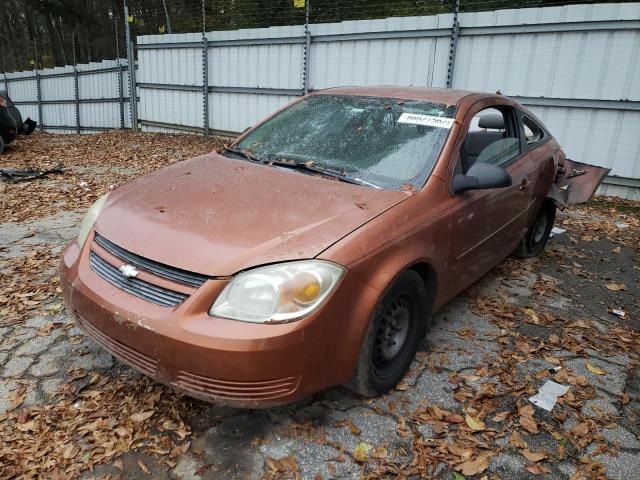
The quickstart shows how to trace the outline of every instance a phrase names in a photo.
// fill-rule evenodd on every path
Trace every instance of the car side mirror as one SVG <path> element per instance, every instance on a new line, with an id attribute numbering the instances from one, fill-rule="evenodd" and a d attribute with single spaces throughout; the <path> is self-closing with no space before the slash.
<path id="1" fill-rule="evenodd" d="M 508 187 L 512 185 L 512 180 L 510 174 L 503 168 L 495 165 L 479 162 L 481 163 L 474 163 L 469 169 L 466 174 L 459 173 L 454 175 L 452 186 L 452 190 L 454 194 L 469 190 L 500 188 Z"/>

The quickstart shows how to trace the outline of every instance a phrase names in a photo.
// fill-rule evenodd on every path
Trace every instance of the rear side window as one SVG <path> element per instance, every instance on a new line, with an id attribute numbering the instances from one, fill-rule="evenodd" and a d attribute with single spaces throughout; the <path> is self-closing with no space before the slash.
<path id="1" fill-rule="evenodd" d="M 527 116 L 523 115 L 523 121 L 524 133 L 527 146 L 528 149 L 534 146 L 540 142 L 545 138 L 544 130 L 534 121 Z"/>
<path id="2" fill-rule="evenodd" d="M 488 108 L 479 112 L 472 118 L 467 135 L 463 144 L 461 153 L 462 169 L 465 173 L 475 162 L 488 163 L 500 166 L 506 165 L 520 154 L 520 142 L 516 126 L 515 113 L 511 107 L 503 107 L 499 108 Z"/>

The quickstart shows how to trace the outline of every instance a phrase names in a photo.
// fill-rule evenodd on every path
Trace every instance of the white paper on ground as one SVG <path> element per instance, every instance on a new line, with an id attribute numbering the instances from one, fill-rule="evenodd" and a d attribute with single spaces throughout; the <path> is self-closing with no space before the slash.
<path id="1" fill-rule="evenodd" d="M 551 411 L 557 402 L 557 398 L 567 393 L 569 387 L 557 383 L 553 381 L 549 380 L 542 385 L 537 394 L 528 399 L 535 405 L 548 411 Z"/>
<path id="2" fill-rule="evenodd" d="M 553 227 L 550 234 L 550 237 L 558 236 L 566 232 L 566 229 L 565 229 L 558 227 Z"/>

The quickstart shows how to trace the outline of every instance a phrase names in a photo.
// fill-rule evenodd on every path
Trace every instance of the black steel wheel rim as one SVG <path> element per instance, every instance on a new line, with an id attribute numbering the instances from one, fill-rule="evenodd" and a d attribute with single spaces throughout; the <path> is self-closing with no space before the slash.
<path id="1" fill-rule="evenodd" d="M 412 311 L 410 297 L 403 295 L 395 298 L 387 307 L 381 317 L 374 340 L 373 359 L 374 370 L 378 376 L 383 378 L 389 376 L 402 362 L 403 357 L 406 352 L 412 320 Z"/>

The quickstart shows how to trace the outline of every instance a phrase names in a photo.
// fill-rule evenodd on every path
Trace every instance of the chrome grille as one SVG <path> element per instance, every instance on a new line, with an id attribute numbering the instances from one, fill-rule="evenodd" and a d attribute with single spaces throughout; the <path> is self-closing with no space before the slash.
<path id="1" fill-rule="evenodd" d="M 113 255 L 121 259 L 126 263 L 139 268 L 160 277 L 182 284 L 194 287 L 200 287 L 208 278 L 207 276 L 181 269 L 173 267 L 160 263 L 130 252 L 115 244 L 96 232 L 94 240 L 97 244 Z"/>
<path id="2" fill-rule="evenodd" d="M 106 281 L 126 292 L 143 299 L 161 306 L 172 307 L 181 303 L 189 296 L 186 294 L 170 290 L 136 278 L 128 278 L 123 276 L 117 268 L 106 261 L 94 252 L 90 251 L 90 267 L 94 272 Z"/>

